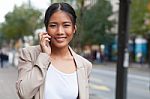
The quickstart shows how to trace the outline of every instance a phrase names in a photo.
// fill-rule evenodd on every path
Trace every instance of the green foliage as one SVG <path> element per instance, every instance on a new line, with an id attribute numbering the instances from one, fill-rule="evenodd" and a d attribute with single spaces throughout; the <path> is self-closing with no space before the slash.
<path id="1" fill-rule="evenodd" d="M 147 6 L 148 6 L 148 2 L 150 2 L 150 0 L 132 0 L 131 7 L 131 13 L 130 11 L 131 17 L 131 27 L 130 32 L 135 34 L 138 35 L 145 35 L 145 33 L 147 33 L 149 29 L 148 30 L 148 26 L 147 28 L 145 24 L 146 19 L 146 15 L 149 14 Z"/>
<path id="2" fill-rule="evenodd" d="M 0 49 L 2 46 L 2 44 L 4 40 L 3 37 L 2 33 L 0 31 Z"/>
<path id="3" fill-rule="evenodd" d="M 74 1 L 72 0 L 49 0 L 53 3 L 60 2 L 69 2 L 67 3 Z"/>
<path id="4" fill-rule="evenodd" d="M 1 33 L 5 33 L 3 34 L 5 38 L 6 39 L 18 39 L 24 37 L 22 36 L 33 35 L 34 31 L 38 28 L 42 27 L 40 17 L 42 14 L 41 12 L 30 7 L 26 5 L 21 5 L 23 6 L 17 7 L 15 6 L 13 11 L 6 14 L 5 18 L 5 22 L 1 24 Z"/>
<path id="5" fill-rule="evenodd" d="M 83 17 L 81 21 L 79 26 L 84 27 L 82 28 L 79 27 L 79 33 L 80 33 L 82 38 L 81 41 L 83 45 L 88 44 L 106 44 L 111 42 L 112 41 L 112 37 L 108 31 L 111 29 L 112 25 L 113 25 L 111 21 L 108 21 L 108 18 L 111 14 L 112 16 L 112 8 L 110 2 L 105 0 L 98 0 L 96 4 L 90 8 L 84 11 Z"/>

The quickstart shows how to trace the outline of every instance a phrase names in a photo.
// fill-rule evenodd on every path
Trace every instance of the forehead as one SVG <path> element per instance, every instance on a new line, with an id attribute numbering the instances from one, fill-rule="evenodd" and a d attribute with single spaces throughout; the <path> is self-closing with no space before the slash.
<path id="1" fill-rule="evenodd" d="M 53 13 L 49 20 L 49 22 L 54 22 L 52 21 L 57 22 L 64 22 L 62 21 L 67 22 L 72 22 L 71 19 L 71 15 L 66 12 L 59 10 L 60 11 L 55 11 L 57 12 Z"/>

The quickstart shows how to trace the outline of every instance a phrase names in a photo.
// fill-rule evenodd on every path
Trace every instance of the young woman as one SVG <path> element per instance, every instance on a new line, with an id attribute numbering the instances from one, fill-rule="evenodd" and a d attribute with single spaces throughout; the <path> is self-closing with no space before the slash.
<path id="1" fill-rule="evenodd" d="M 44 23 L 46 28 L 47 33 L 40 33 L 39 36 L 40 45 L 34 46 L 29 46 L 31 47 L 21 49 L 20 52 L 18 70 L 18 79 L 16 85 L 18 96 L 22 99 L 89 99 L 89 87 L 88 85 L 89 75 L 91 71 L 92 65 L 89 61 L 78 55 L 73 51 L 69 45 L 69 43 L 72 39 L 74 34 L 76 31 L 76 15 L 74 10 L 69 4 L 65 3 L 54 3 L 46 10 Z"/>

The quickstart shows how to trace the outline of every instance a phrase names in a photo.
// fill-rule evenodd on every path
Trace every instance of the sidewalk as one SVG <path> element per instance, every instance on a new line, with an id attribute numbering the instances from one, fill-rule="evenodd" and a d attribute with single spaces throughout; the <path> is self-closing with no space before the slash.
<path id="1" fill-rule="evenodd" d="M 0 93 L 0 99 L 20 99 L 17 97 L 15 85 L 17 77 L 17 69 L 15 67 L 9 66 L 4 66 L 4 68 L 0 68 L 0 90 L 1 88 Z"/>

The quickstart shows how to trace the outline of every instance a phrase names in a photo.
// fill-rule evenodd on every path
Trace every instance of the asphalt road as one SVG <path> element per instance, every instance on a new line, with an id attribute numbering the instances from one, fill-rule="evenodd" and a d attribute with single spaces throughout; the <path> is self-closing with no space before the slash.
<path id="1" fill-rule="evenodd" d="M 115 99 L 115 93 L 116 75 L 115 71 L 117 70 L 114 68 L 109 68 L 109 66 L 106 66 L 106 69 L 103 65 L 102 67 L 96 66 L 95 68 L 94 66 L 92 73 L 90 81 L 90 86 L 91 90 L 90 91 L 90 95 L 95 98 L 91 98 L 94 99 Z M 150 88 L 149 90 L 150 82 L 150 72 L 147 72 L 150 70 L 141 71 L 137 71 L 137 73 L 135 69 L 130 70 L 129 68 L 129 71 L 127 83 L 127 99 L 150 99 Z"/>

